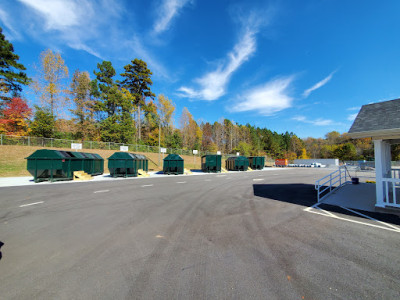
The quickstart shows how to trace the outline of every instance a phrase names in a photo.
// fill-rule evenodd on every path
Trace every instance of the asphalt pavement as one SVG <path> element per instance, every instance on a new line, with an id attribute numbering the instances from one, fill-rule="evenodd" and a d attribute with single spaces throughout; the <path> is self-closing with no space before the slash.
<path id="1" fill-rule="evenodd" d="M 261 171 L 195 176 L 180 176 L 66 184 L 54 184 L 0 188 L 0 299 L 400 299 L 400 233 L 393 224 L 374 226 L 374 221 L 338 211 L 310 213 L 316 199 L 314 183 L 329 171 L 310 169 L 270 169 Z"/>

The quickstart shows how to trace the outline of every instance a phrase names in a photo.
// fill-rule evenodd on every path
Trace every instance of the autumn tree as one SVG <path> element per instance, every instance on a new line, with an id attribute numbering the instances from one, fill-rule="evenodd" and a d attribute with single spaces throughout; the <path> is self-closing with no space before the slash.
<path id="1" fill-rule="evenodd" d="M 141 109 L 145 104 L 145 98 L 149 97 L 154 100 L 155 95 L 150 88 L 153 83 L 151 79 L 152 72 L 148 68 L 146 62 L 137 58 L 133 60 L 132 59 L 131 64 L 124 66 L 125 72 L 120 75 L 124 78 L 122 82 L 120 82 L 120 86 L 126 89 L 134 96 L 133 100 L 134 100 L 133 104 L 138 108 L 137 111 L 138 111 L 137 118 L 139 141 L 141 138 Z"/>
<path id="2" fill-rule="evenodd" d="M 159 135 L 160 119 L 157 112 L 157 107 L 155 103 L 151 100 L 149 102 L 145 104 L 143 111 L 144 111 L 144 122 L 142 123 L 143 127 L 143 133 L 142 137 L 145 142 L 149 145 L 154 146 L 158 145 L 159 140 L 160 136 Z M 161 142 L 162 144 L 164 143 L 163 138 Z"/>
<path id="3" fill-rule="evenodd" d="M 71 113 L 75 116 L 76 126 L 76 137 L 84 139 L 94 139 L 96 135 L 95 131 L 96 131 L 94 120 L 94 102 L 90 94 L 91 90 L 91 81 L 88 72 L 81 72 L 77 69 L 73 74 L 69 92 L 70 95 L 75 107 L 72 109 L 70 109 Z"/>
<path id="4" fill-rule="evenodd" d="M 52 50 L 48 49 L 40 54 L 40 64 L 38 68 L 38 74 L 33 83 L 33 89 L 39 96 L 44 106 L 48 108 L 53 115 L 57 112 L 59 108 L 65 105 L 66 97 L 64 97 L 65 87 L 63 83 L 63 79 L 68 78 L 68 69 L 60 53 L 54 53 Z"/>
<path id="5" fill-rule="evenodd" d="M 19 56 L 14 53 L 14 48 L 12 44 L 7 40 L 2 32 L 2 28 L 0 26 L 0 100 L 10 100 L 12 96 L 17 96 L 22 90 L 22 86 L 30 83 L 31 79 L 27 77 L 26 73 L 24 72 L 26 69 L 23 64 L 18 62 Z M 1 109 L 2 104 L 0 104 Z"/>
<path id="6" fill-rule="evenodd" d="M 183 146 L 188 149 L 200 149 L 201 146 L 202 134 L 201 128 L 199 127 L 197 123 L 193 118 L 192 114 L 190 113 L 186 107 L 184 107 L 181 117 L 180 122 L 183 140 Z"/>
<path id="7" fill-rule="evenodd" d="M 207 122 L 202 126 L 203 136 L 202 141 L 202 145 L 201 149 L 204 151 L 207 151 L 211 152 L 217 148 L 216 144 L 213 141 L 213 133 L 211 124 Z"/>
<path id="8" fill-rule="evenodd" d="M 28 120 L 32 112 L 25 100 L 19 98 L 13 97 L 10 101 L 6 103 L 4 109 L 2 113 L 3 117 L 0 120 L 0 132 L 3 133 L 21 136 L 24 136 L 28 134 L 30 130 L 28 126 Z"/>
<path id="9" fill-rule="evenodd" d="M 357 159 L 357 155 L 355 146 L 351 143 L 346 143 L 338 146 L 334 151 L 333 155 L 341 160 L 355 160 Z"/>
<path id="10" fill-rule="evenodd" d="M 173 117 L 175 110 L 175 106 L 173 102 L 165 96 L 161 94 L 158 97 L 158 113 L 161 123 L 162 128 L 166 129 L 168 134 L 170 134 L 172 130 L 173 126 Z"/>

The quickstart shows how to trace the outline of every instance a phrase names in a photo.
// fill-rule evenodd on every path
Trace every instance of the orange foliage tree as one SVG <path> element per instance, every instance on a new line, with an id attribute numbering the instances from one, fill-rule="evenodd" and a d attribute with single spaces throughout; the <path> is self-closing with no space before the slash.
<path id="1" fill-rule="evenodd" d="M 15 97 L 10 100 L 12 101 L 6 103 L 0 119 L 0 133 L 6 133 L 4 134 L 23 136 L 28 134 L 30 130 L 28 126 L 27 119 L 31 116 L 32 112 L 25 100 Z"/>

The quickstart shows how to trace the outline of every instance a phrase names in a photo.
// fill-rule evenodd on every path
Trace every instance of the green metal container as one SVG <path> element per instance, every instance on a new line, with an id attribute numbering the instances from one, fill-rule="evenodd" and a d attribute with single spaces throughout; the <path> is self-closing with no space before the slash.
<path id="1" fill-rule="evenodd" d="M 169 154 L 163 161 L 163 173 L 166 174 L 176 174 L 176 175 L 185 173 L 184 172 L 184 161 L 179 155 L 175 154 Z"/>
<path id="2" fill-rule="evenodd" d="M 116 152 L 108 158 L 108 166 L 110 173 L 112 177 L 138 177 L 138 170 L 141 169 L 147 172 L 148 170 L 148 159 L 143 155 L 136 154 L 127 152 Z"/>
<path id="3" fill-rule="evenodd" d="M 89 174 L 94 175 L 100 175 L 104 173 L 104 160 L 100 155 L 93 153 L 80 153 L 83 154 L 87 158 L 85 162 L 85 167 L 84 171 Z"/>
<path id="4" fill-rule="evenodd" d="M 249 162 L 249 164 L 250 168 L 258 170 L 262 170 L 264 168 L 265 164 L 265 157 L 263 156 L 250 156 L 249 158 L 248 156 Z"/>
<path id="5" fill-rule="evenodd" d="M 234 157 L 229 157 L 225 162 L 226 168 L 227 170 L 238 171 L 247 171 L 247 170 L 249 166 L 249 161 L 247 157 L 243 156 L 232 156 Z"/>
<path id="6" fill-rule="evenodd" d="M 98 175 L 103 173 L 104 169 L 104 160 L 97 154 L 76 152 L 55 150 L 42 149 L 36 151 L 26 158 L 27 160 L 27 169 L 34 177 L 34 182 L 49 181 L 72 180 L 74 171 L 84 171 L 91 175 Z"/>
<path id="7" fill-rule="evenodd" d="M 222 156 L 220 155 L 203 155 L 201 159 L 201 168 L 203 172 L 208 172 L 208 173 L 212 172 L 214 173 L 221 172 L 221 160 Z"/>

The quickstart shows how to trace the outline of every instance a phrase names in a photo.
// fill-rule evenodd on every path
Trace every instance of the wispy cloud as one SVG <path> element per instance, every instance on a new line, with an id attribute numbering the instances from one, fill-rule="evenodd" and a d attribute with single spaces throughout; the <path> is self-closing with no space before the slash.
<path id="1" fill-rule="evenodd" d="M 233 112 L 254 111 L 259 112 L 261 115 L 268 116 L 272 115 L 280 111 L 291 107 L 293 99 L 289 94 L 290 85 L 294 79 L 294 75 L 289 77 L 274 79 L 261 86 L 245 91 L 241 98 L 231 109 Z"/>
<path id="2" fill-rule="evenodd" d="M 348 111 L 353 111 L 360 110 L 360 107 L 356 106 L 358 107 L 352 107 L 345 109 Z"/>
<path id="3" fill-rule="evenodd" d="M 11 23 L 11 21 L 8 14 L 3 10 L 0 7 L 0 19 L 1 23 L 5 26 L 11 35 L 12 36 L 8 35 L 9 39 L 8 37 L 9 40 L 18 39 L 20 38 L 20 34 L 15 30 Z"/>
<path id="4" fill-rule="evenodd" d="M 354 121 L 358 114 L 359 113 L 356 113 L 348 115 L 347 120 L 350 121 Z"/>
<path id="5" fill-rule="evenodd" d="M 135 32 L 134 25 L 120 27 L 121 22 L 125 22 L 128 12 L 118 0 L 99 0 L 95 1 L 87 0 L 18 0 L 22 5 L 4 6 L 4 12 L 0 12 L 0 18 L 4 25 L 7 14 L 19 16 L 9 20 L 14 30 L 37 40 L 46 47 L 62 49 L 66 46 L 76 50 L 84 51 L 103 60 L 121 60 L 128 62 L 135 56 L 146 60 L 152 70 L 156 71 L 155 75 L 166 78 L 168 73 L 162 65 L 157 60 L 153 54 L 145 45 L 144 39 Z"/>
<path id="6" fill-rule="evenodd" d="M 146 62 L 151 68 L 151 69 L 155 75 L 156 74 L 161 77 L 165 78 L 169 78 L 168 72 L 167 71 L 163 65 L 155 58 L 145 46 L 141 40 L 137 35 L 134 35 L 127 43 L 126 41 L 126 46 L 132 50 L 135 54 Z"/>
<path id="7" fill-rule="evenodd" d="M 206 74 L 200 78 L 195 79 L 194 81 L 200 87 L 196 89 L 184 86 L 179 88 L 180 96 L 187 97 L 195 99 L 211 101 L 216 100 L 225 94 L 227 86 L 232 75 L 243 63 L 247 61 L 256 50 L 256 36 L 261 26 L 266 25 L 265 20 L 269 19 L 260 19 L 260 17 L 253 14 L 245 20 L 246 22 L 243 27 L 242 33 L 238 42 L 234 47 L 232 51 L 228 53 L 225 63 L 220 64 L 217 69 Z"/>
<path id="8" fill-rule="evenodd" d="M 320 88 L 326 84 L 331 80 L 333 76 L 336 72 L 336 70 L 335 70 L 326 77 L 320 81 L 318 82 L 308 89 L 307 89 L 303 92 L 303 96 L 305 97 L 308 97 L 312 92 Z"/>
<path id="9" fill-rule="evenodd" d="M 78 25 L 81 20 L 80 16 L 81 12 L 87 14 L 87 10 L 90 6 L 87 2 L 83 1 L 79 4 L 73 1 L 53 0 L 19 0 L 19 1 L 32 8 L 38 13 L 42 15 L 43 19 L 45 22 L 46 29 L 64 30 L 67 28 Z"/>
<path id="10" fill-rule="evenodd" d="M 342 124 L 332 121 L 334 120 L 320 118 L 313 120 L 311 120 L 307 118 L 304 116 L 299 115 L 292 118 L 292 120 L 293 120 L 305 123 L 311 124 L 315 126 L 325 126 L 336 125 L 340 125 Z"/>
<path id="11" fill-rule="evenodd" d="M 60 40 L 73 49 L 85 51 L 92 55 L 102 58 L 99 51 L 90 46 L 90 44 L 96 44 L 96 40 L 101 34 L 104 29 L 106 23 L 115 17 L 113 10 L 106 9 L 108 5 L 113 3 L 104 0 L 97 3 L 85 0 L 17 0 L 26 6 L 32 13 L 29 20 L 33 27 L 31 34 L 42 41 L 49 40 Z"/>
<path id="12" fill-rule="evenodd" d="M 184 6 L 192 2 L 192 0 L 162 0 L 162 2 L 157 12 L 157 20 L 154 25 L 153 28 L 154 33 L 158 34 L 166 30 L 170 27 L 171 23 L 173 20 L 180 12 Z"/>

